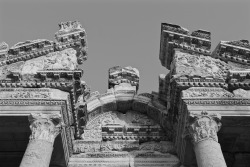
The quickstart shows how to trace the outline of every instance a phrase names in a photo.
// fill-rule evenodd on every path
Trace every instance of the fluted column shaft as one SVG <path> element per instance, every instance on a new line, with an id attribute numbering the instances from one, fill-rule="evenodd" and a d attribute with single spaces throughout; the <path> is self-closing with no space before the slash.
<path id="1" fill-rule="evenodd" d="M 56 137 L 61 131 L 63 125 L 61 117 L 61 115 L 57 114 L 33 114 L 29 116 L 29 118 L 31 133 L 29 143 L 24 154 L 20 167 L 49 167 L 51 156 L 52 154 L 54 141 Z"/>
<path id="2" fill-rule="evenodd" d="M 217 132 L 218 132 L 221 126 L 220 120 L 221 116 L 217 114 L 209 115 L 205 112 L 203 112 L 199 115 L 195 115 L 191 114 L 191 116 L 193 119 L 190 123 L 189 130 L 193 139 L 194 149 L 196 156 L 198 167 L 226 167 L 226 165 L 220 145 L 218 142 Z"/>

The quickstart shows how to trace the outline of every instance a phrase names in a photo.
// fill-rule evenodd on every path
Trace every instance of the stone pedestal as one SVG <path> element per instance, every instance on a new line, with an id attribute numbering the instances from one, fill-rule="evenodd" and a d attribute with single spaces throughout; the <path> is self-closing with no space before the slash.
<path id="1" fill-rule="evenodd" d="M 226 165 L 222 152 L 220 145 L 218 142 L 217 132 L 218 132 L 221 126 L 220 120 L 220 116 L 217 114 L 209 115 L 205 112 L 203 112 L 199 115 L 190 115 L 193 119 L 189 127 L 189 130 L 193 139 L 194 149 L 196 156 L 198 167 L 226 167 Z"/>
<path id="2" fill-rule="evenodd" d="M 63 123 L 62 122 L 61 116 L 58 114 L 33 114 L 29 116 L 31 134 L 29 143 L 22 160 L 20 167 L 49 167 L 54 141 L 56 137 L 61 131 Z"/>

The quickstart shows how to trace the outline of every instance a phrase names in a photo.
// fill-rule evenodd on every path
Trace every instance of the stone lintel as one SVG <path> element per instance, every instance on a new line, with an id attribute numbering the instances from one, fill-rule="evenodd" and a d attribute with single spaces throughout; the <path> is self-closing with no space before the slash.
<path id="1" fill-rule="evenodd" d="M 197 105 L 193 106 L 191 105 L 187 105 L 187 108 L 189 112 L 195 113 L 199 114 L 202 110 L 206 110 L 209 113 L 217 113 L 221 115 L 223 117 L 249 117 L 250 115 L 250 106 L 233 106 L 235 105 L 229 106 L 225 105 L 221 106 L 217 105 L 219 106 L 214 105 L 212 106 L 205 106 Z"/>

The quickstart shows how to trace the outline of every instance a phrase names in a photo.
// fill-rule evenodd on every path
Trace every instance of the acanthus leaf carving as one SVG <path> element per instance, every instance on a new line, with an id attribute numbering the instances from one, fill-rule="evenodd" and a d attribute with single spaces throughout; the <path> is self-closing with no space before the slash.
<path id="1" fill-rule="evenodd" d="M 221 121 L 220 123 L 221 116 L 218 114 L 208 114 L 206 111 L 202 111 L 201 114 L 195 114 L 191 113 L 190 116 L 192 120 L 189 123 L 189 131 L 193 140 L 193 141 L 195 144 L 200 142 L 204 140 L 213 140 L 217 142 L 218 142 L 218 138 L 217 133 L 220 129 L 221 127 Z"/>
<path id="2" fill-rule="evenodd" d="M 47 141 L 53 144 L 56 137 L 59 133 L 61 133 L 62 128 L 64 125 L 62 118 L 60 114 L 32 114 L 29 116 L 30 128 L 32 133 L 31 133 L 30 137 L 30 141 L 35 140 L 43 140 Z"/>

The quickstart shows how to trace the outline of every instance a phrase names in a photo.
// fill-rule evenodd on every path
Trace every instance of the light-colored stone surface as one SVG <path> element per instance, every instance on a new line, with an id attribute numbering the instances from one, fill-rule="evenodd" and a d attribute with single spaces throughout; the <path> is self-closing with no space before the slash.
<path id="1" fill-rule="evenodd" d="M 62 51 L 58 51 L 50 53 L 44 56 L 25 61 L 21 61 L 13 64 L 0 67 L 0 74 L 2 75 L 0 79 L 4 79 L 5 78 L 7 74 L 16 73 L 14 74 L 19 74 L 24 78 L 22 79 L 27 79 L 28 76 L 32 76 L 36 74 L 37 74 L 38 71 L 49 70 L 75 70 L 78 66 L 77 58 L 76 54 L 77 52 L 73 48 L 69 48 Z"/>
<path id="2" fill-rule="evenodd" d="M 60 99 L 64 99 L 66 100 L 68 96 L 68 93 L 57 89 L 45 88 L 0 88 L 0 98 L 3 99 L 45 99 L 55 99 L 53 100 Z"/>
<path id="3" fill-rule="evenodd" d="M 227 74 L 227 71 L 232 68 L 227 64 L 224 62 L 217 59 L 212 58 L 208 56 L 199 55 L 195 55 L 187 53 L 182 52 L 178 50 L 176 50 L 174 59 L 172 63 L 171 71 L 173 71 L 173 77 L 176 78 L 183 76 L 209 77 L 221 79 L 225 78 Z"/>
<path id="4" fill-rule="evenodd" d="M 219 130 L 221 126 L 220 119 L 221 119 L 220 115 L 216 114 L 210 114 L 209 116 L 207 112 L 202 112 L 200 115 L 196 114 L 190 116 L 194 118 L 194 120 L 190 125 L 189 130 L 193 140 L 195 155 L 196 153 L 196 158 L 198 166 L 199 167 L 225 167 L 227 166 L 224 158 L 222 152 L 220 145 L 218 142 L 218 138 L 217 133 Z"/>
<path id="5" fill-rule="evenodd" d="M 40 167 L 49 167 L 49 164 L 50 162 L 53 149 L 53 143 L 47 142 L 49 141 L 39 140 L 32 140 L 34 141 L 30 141 L 27 147 L 22 160 L 20 167 L 35 167 L 33 166 Z"/>
<path id="6" fill-rule="evenodd" d="M 194 148 L 196 156 L 198 167 L 227 167 L 226 163 L 221 150 L 220 144 L 213 140 L 209 139 L 200 142 L 194 145 Z"/>
<path id="7" fill-rule="evenodd" d="M 115 111 L 109 111 L 111 112 L 97 113 L 92 117 L 90 119 L 86 125 L 82 137 L 85 141 L 101 141 L 102 139 L 102 130 L 101 128 L 105 126 L 114 126 L 114 128 L 119 128 L 124 129 L 119 133 L 122 133 L 122 136 L 124 136 L 126 132 L 125 133 L 126 129 L 131 128 L 137 127 L 139 131 L 139 129 L 143 126 L 150 126 L 154 127 L 155 126 L 160 127 L 158 124 L 151 119 L 145 115 L 138 112 L 133 111 L 129 111 L 125 114 Z"/>
<path id="8" fill-rule="evenodd" d="M 41 114 L 33 114 L 29 116 L 30 126 L 31 131 L 30 140 L 27 148 L 24 154 L 20 167 L 49 167 L 51 156 L 52 154 L 54 141 L 56 137 L 60 132 L 61 134 L 62 127 L 63 125 L 61 116 L 59 114 L 53 115 L 47 114 L 49 115 Z"/>
<path id="9" fill-rule="evenodd" d="M 155 152 L 146 152 L 136 151 L 132 153 L 126 152 L 117 152 L 95 153 L 89 153 L 83 154 L 73 155 L 69 163 L 69 167 L 88 167 L 93 166 L 94 163 L 96 166 L 105 167 L 145 167 L 143 166 L 152 167 L 175 167 L 179 166 L 179 160 L 175 155 L 169 154 L 163 154 Z"/>

